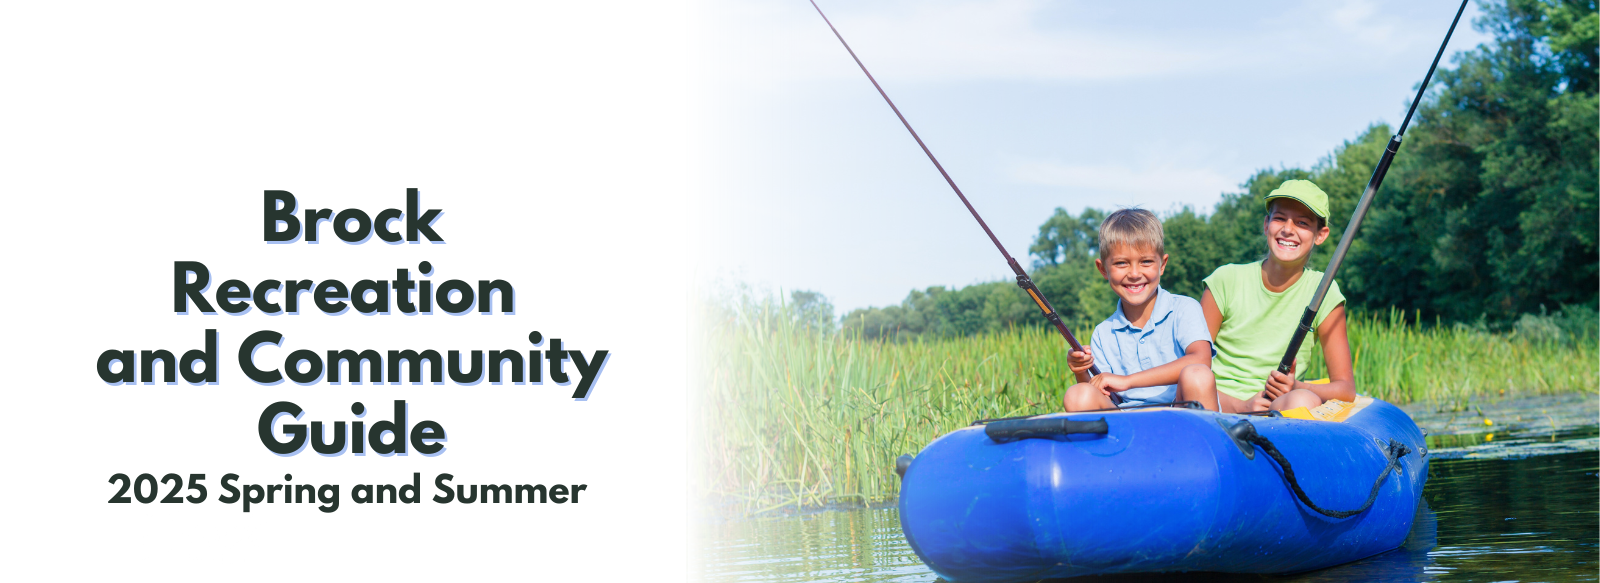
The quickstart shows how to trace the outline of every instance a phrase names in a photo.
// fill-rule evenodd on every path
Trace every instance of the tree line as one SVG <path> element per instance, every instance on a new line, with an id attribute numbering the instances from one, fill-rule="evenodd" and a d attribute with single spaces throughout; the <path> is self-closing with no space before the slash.
<path id="1" fill-rule="evenodd" d="M 1456 55 L 1453 66 L 1442 66 L 1431 88 L 1337 277 L 1353 311 L 1398 309 L 1423 322 L 1462 323 L 1500 329 L 1558 312 L 1567 326 L 1593 327 L 1595 315 L 1600 286 L 1598 183 L 1600 179 L 1600 108 L 1596 63 L 1600 24 L 1595 0 L 1509 0 L 1485 3 L 1475 26 L 1494 40 Z M 1257 261 L 1265 255 L 1263 196 L 1289 179 L 1310 179 L 1330 195 L 1330 236 L 1312 257 L 1315 269 L 1324 268 L 1393 130 L 1385 124 L 1373 124 L 1311 167 L 1258 171 L 1206 214 L 1187 207 L 1163 217 L 1166 248 L 1171 257 L 1162 285 L 1170 291 L 1199 298 L 1203 279 L 1221 264 Z M 912 291 L 899 305 L 852 310 L 841 323 L 869 338 L 965 335 L 1009 327 L 1043 325 L 1036 306 L 1010 280 L 952 288 L 938 286 Z M 1097 254 L 1097 228 L 1107 211 L 1090 207 L 1075 215 L 1059 207 L 1041 226 L 1029 251 L 1033 261 L 1032 278 L 1066 320 L 1079 329 L 1103 320 L 1115 306 L 1115 297 L 1092 263 Z M 833 310 L 819 294 L 791 298 L 810 315 Z"/>

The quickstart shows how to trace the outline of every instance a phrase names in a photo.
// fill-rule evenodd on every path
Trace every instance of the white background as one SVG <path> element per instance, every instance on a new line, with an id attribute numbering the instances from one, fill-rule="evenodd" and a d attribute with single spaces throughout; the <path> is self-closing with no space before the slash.
<path id="1" fill-rule="evenodd" d="M 685 237 L 694 153 L 688 8 L 679 3 L 607 4 L 545 2 L 512 6 L 374 3 L 8 5 L 0 15 L 0 185 L 7 224 L 3 291 L 6 472 L 0 491 L 7 579 L 134 575 L 203 578 L 603 579 L 684 577 Z M 532 329 L 582 352 L 612 352 L 589 402 L 572 401 L 572 386 L 525 384 L 254 384 L 241 373 L 235 355 L 244 336 L 264 328 L 285 334 L 283 346 L 262 348 L 256 360 L 271 365 L 295 349 L 527 350 Z M 396 270 L 431 261 L 434 281 L 504 279 L 516 286 L 516 315 L 327 315 L 307 305 L 299 315 L 173 313 L 172 269 L 178 260 L 203 261 L 217 284 L 226 279 L 392 280 Z M 447 451 L 438 457 L 275 456 L 258 442 L 255 423 L 267 404 L 288 399 L 307 410 L 301 421 L 352 421 L 351 402 L 367 404 L 366 422 L 388 419 L 394 398 L 410 402 L 411 423 L 430 418 L 448 430 Z M 269 245 L 262 240 L 262 190 L 289 190 L 304 208 L 404 209 L 406 188 L 420 188 L 423 208 L 444 209 L 434 227 L 447 244 L 345 244 L 324 224 L 321 244 Z M 450 471 L 459 483 L 589 484 L 577 505 L 355 505 L 349 499 L 356 483 L 403 483 L 421 471 L 425 501 L 435 494 L 432 476 Z M 105 349 L 200 349 L 207 327 L 219 330 L 220 384 L 105 385 L 95 374 L 95 359 Z M 202 504 L 108 504 L 116 474 L 206 473 L 210 498 Z M 232 472 L 248 483 L 340 484 L 339 511 L 325 515 L 313 505 L 220 504 L 222 474 Z"/>

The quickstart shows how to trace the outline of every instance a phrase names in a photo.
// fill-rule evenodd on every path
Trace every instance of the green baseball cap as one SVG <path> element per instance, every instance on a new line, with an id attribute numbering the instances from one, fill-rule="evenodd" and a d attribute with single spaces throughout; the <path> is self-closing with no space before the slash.
<path id="1" fill-rule="evenodd" d="M 1268 203 L 1275 198 L 1289 198 L 1301 202 L 1320 217 L 1327 220 L 1329 212 L 1329 204 L 1327 194 L 1313 183 L 1307 180 L 1297 180 L 1287 180 L 1276 189 L 1267 195 L 1265 199 Z"/>

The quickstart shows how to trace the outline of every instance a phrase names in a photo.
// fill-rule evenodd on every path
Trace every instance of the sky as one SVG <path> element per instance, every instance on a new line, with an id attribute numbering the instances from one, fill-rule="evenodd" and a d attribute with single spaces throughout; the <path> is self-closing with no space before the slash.
<path id="1" fill-rule="evenodd" d="M 1378 121 L 1398 125 L 1456 11 L 1457 0 L 1257 2 L 1161 2 L 817 0 L 819 4 L 1013 256 L 1029 266 L 1028 247 L 1054 209 L 1142 207 L 1163 214 L 1187 205 L 1203 213 L 1261 168 L 1310 167 Z M 841 315 L 854 308 L 898 304 L 910 290 L 939 285 L 956 287 L 1012 277 L 1006 263 L 807 0 L 707 0 L 700 24 L 702 134 L 696 277 L 713 294 L 744 286 L 761 293 L 822 292 Z M 1478 6 L 1470 4 L 1440 66 L 1489 38 L 1470 26 Z"/>

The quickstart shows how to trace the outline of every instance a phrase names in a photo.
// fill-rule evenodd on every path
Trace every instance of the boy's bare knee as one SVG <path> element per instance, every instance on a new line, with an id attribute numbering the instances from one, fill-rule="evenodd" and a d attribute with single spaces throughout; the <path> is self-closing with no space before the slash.
<path id="1" fill-rule="evenodd" d="M 1105 408 L 1103 401 L 1109 401 L 1099 390 L 1089 383 L 1078 383 L 1069 388 L 1063 396 L 1063 408 L 1068 411 L 1084 411 Z"/>
<path id="2" fill-rule="evenodd" d="M 1178 386 L 1180 399 L 1199 402 L 1206 409 L 1216 411 L 1221 409 L 1221 403 L 1215 388 L 1215 377 L 1210 368 L 1204 365 L 1195 364 L 1187 366 L 1180 371 Z"/>
<path id="3" fill-rule="evenodd" d="M 1183 368 L 1180 372 L 1179 383 L 1185 383 L 1192 384 L 1196 386 L 1210 386 L 1214 387 L 1215 381 L 1215 375 L 1209 367 L 1201 364 L 1192 364 Z"/>
<path id="4" fill-rule="evenodd" d="M 1064 393 L 1062 401 L 1063 407 L 1067 410 L 1074 410 L 1075 406 L 1084 400 L 1084 389 L 1093 389 L 1092 385 L 1085 383 L 1079 383 L 1072 386 Z"/>

